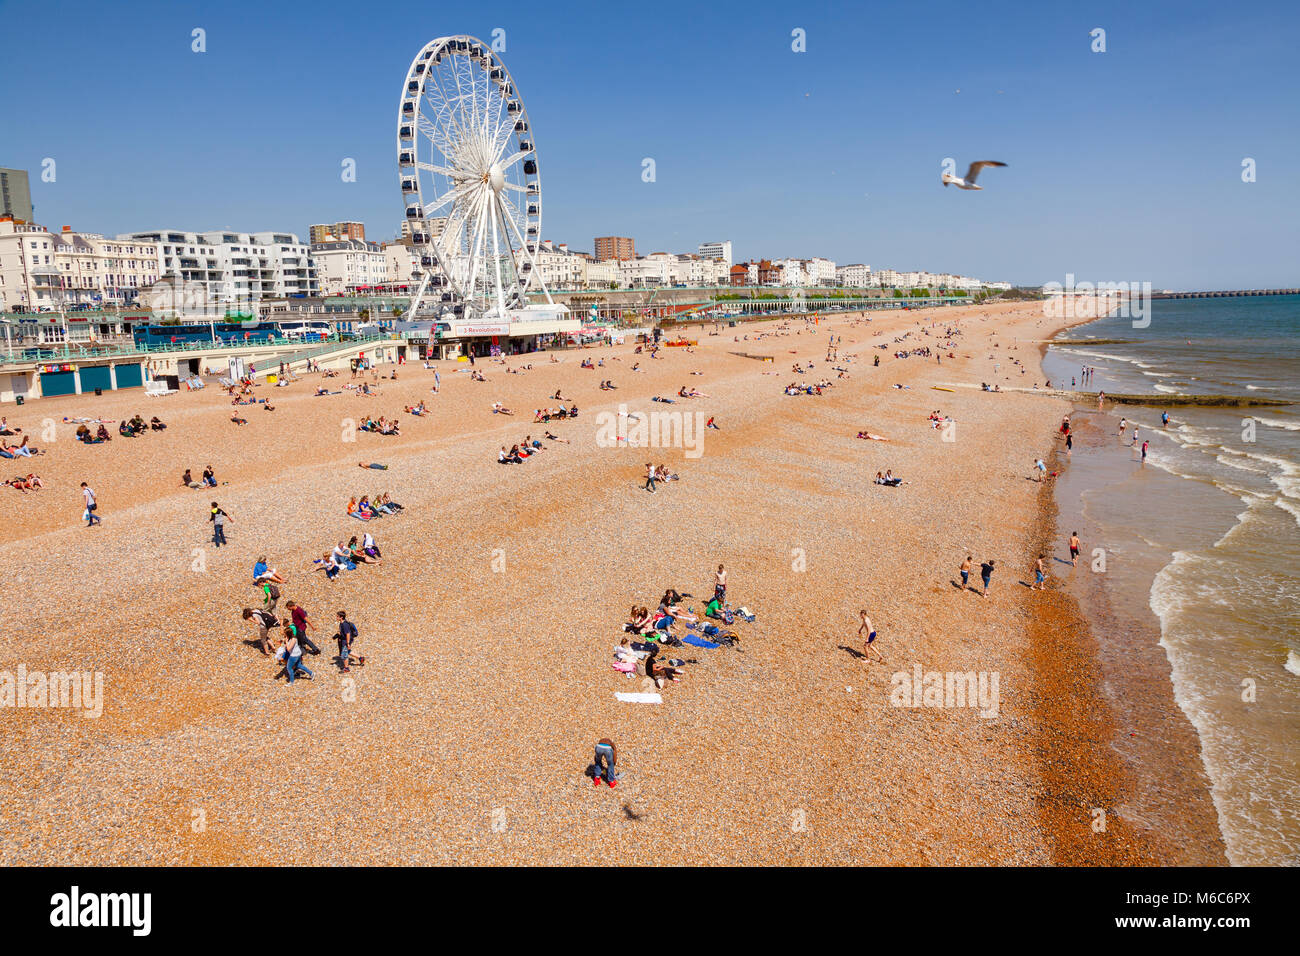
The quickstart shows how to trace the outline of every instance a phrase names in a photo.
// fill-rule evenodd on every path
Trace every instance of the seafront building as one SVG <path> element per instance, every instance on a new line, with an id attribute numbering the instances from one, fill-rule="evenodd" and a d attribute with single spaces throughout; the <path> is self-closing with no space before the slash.
<path id="1" fill-rule="evenodd" d="M 342 221 L 331 224 L 314 224 L 309 226 L 309 243 L 314 244 L 335 240 L 351 239 L 365 241 L 365 228 L 363 223 L 354 221 Z"/>
<path id="2" fill-rule="evenodd" d="M 31 199 L 29 178 L 27 171 L 0 167 L 0 216 L 5 216 L 28 223 L 34 221 L 34 211 Z"/>
<path id="3" fill-rule="evenodd" d="M 68 310 L 129 305 L 158 280 L 158 245 L 146 240 L 108 238 L 96 233 L 80 233 L 65 225 L 59 233 L 51 233 L 45 226 L 0 216 L 0 309 L 6 312 Z"/>
<path id="4" fill-rule="evenodd" d="M 700 244 L 697 251 L 700 258 L 707 259 L 715 259 L 723 261 L 728 268 L 733 264 L 731 240 L 716 242 L 705 242 Z"/>
<path id="5" fill-rule="evenodd" d="M 388 267 L 389 259 L 384 248 L 379 243 L 353 238 L 313 242 L 310 247 L 310 255 L 314 264 L 321 295 L 343 295 L 389 284 Z"/>
<path id="6" fill-rule="evenodd" d="M 608 260 L 628 260 L 636 258 L 635 243 L 632 238 L 626 237 L 607 236 L 594 238 L 594 258 L 599 261 Z"/>
<path id="7" fill-rule="evenodd" d="M 143 240 L 156 243 L 159 279 L 184 285 L 201 293 L 207 302 L 218 305 L 252 302 L 267 298 L 318 294 L 319 285 L 309 247 L 294 234 L 273 232 L 245 233 L 224 231 L 192 232 L 177 230 L 156 230 L 120 234 L 118 240 Z"/>

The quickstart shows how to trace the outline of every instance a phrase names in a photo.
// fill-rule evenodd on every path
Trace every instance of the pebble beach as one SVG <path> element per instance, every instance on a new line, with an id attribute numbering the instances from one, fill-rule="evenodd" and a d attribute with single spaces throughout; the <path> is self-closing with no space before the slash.
<path id="1" fill-rule="evenodd" d="M 1176 832 L 1126 811 L 1137 784 L 1120 742 L 1144 729 L 1125 725 L 1096 660 L 1095 628 L 1057 579 L 1072 570 L 1054 562 L 1046 591 L 1029 590 L 1035 555 L 1064 553 L 1050 481 L 1033 480 L 1033 460 L 1068 468 L 1054 434 L 1070 403 L 1034 390 L 1044 343 L 1067 324 L 1034 302 L 741 325 L 686 329 L 699 346 L 634 355 L 633 345 L 540 352 L 499 363 L 438 363 L 441 390 L 420 363 L 379 367 L 375 396 L 312 394 L 351 381 L 308 373 L 286 388 L 257 387 L 276 409 L 240 406 L 248 425 L 232 424 L 230 399 L 216 386 L 157 399 L 131 392 L 37 400 L 8 416 L 46 453 L 11 465 L 45 479 L 41 492 L 0 491 L 0 536 L 11 558 L 0 571 L 13 611 L 0 643 L 0 669 L 103 672 L 103 715 L 40 707 L 0 709 L 0 862 L 9 865 L 738 864 L 743 865 L 1222 864 L 1224 855 L 1194 736 L 1175 707 L 1159 649 L 1124 693 L 1158 730 L 1141 748 L 1143 788 L 1168 780 L 1187 801 Z M 624 703 L 614 695 L 643 689 L 609 666 L 629 609 L 676 587 L 701 611 L 720 562 L 728 569 L 728 600 L 755 612 L 734 649 L 670 648 L 688 663 L 657 704 Z M 261 554 L 287 579 L 282 598 L 304 605 L 317 625 L 314 679 L 284 683 L 239 609 L 257 606 L 250 569 Z M 623 405 L 634 414 L 673 410 L 716 418 L 700 449 L 602 447 L 597 419 Z M 892 676 L 920 671 L 997 673 L 1000 699 L 996 717 L 969 707 L 895 706 Z M 82 446 L 62 417 L 122 418 L 160 416 L 167 431 Z M 326 580 L 311 561 L 363 529 L 376 535 L 384 561 Z M 367 664 L 344 676 L 330 661 L 335 609 L 356 622 Z M 596 790 L 582 772 L 599 737 L 617 741 L 622 781 Z M 350 497 L 387 492 L 406 510 L 363 526 L 343 511 Z M 998 563 L 988 599 L 955 584 L 965 555 Z M 498 465 L 497 451 L 549 429 L 562 438 L 522 465 Z M 886 664 L 861 661 L 858 610 L 870 613 Z M 557 389 L 581 410 L 577 420 L 532 424 Z M 227 547 L 213 548 L 207 517 L 213 499 L 231 515 Z M 89 530 L 81 519 L 80 481 L 96 489 L 103 525 Z M 181 471 L 213 465 L 219 485 L 199 490 L 180 486 Z M 681 475 L 651 494 L 641 488 L 646 461 Z M 400 420 L 400 437 L 355 431 L 365 415 Z M 822 395 L 784 395 L 787 382 L 831 380 Z M 685 385 L 710 397 L 652 403 Z M 893 358 L 894 351 L 928 346 L 944 358 Z M 906 481 L 896 489 L 871 483 L 886 468 Z M 930 426 L 934 409 L 956 421 L 950 430 Z M 944 328 L 959 329 L 949 359 Z M 423 399 L 428 415 L 402 412 Z"/>

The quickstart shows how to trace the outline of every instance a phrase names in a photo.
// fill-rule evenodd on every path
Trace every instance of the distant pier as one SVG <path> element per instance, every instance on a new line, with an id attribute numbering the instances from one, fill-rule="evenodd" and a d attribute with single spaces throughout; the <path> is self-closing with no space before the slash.
<path id="1" fill-rule="evenodd" d="M 1288 289 L 1242 290 L 1231 290 L 1188 292 L 1158 292 L 1151 295 L 1152 299 L 1230 298 L 1237 297 L 1300 295 L 1300 288 L 1290 288 Z"/>

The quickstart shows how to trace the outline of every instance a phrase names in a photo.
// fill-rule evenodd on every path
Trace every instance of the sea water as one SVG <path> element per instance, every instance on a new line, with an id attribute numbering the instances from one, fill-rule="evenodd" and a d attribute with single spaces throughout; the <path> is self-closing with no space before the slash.
<path id="1" fill-rule="evenodd" d="M 1230 862 L 1237 865 L 1300 864 L 1300 406 L 1269 407 L 1168 407 L 1170 423 L 1162 427 L 1159 406 L 1116 406 L 1103 415 L 1082 407 L 1074 422 L 1111 431 L 1101 448 L 1075 447 L 1061 486 L 1081 499 L 1083 510 L 1105 547 L 1114 549 L 1125 574 L 1106 581 L 1115 596 L 1149 604 L 1156 617 L 1171 667 L 1175 699 L 1197 730 Z M 1073 329 L 1049 349 L 1044 370 L 1054 386 L 1118 394 L 1210 394 L 1276 398 L 1300 403 L 1300 296 L 1155 301 L 1149 326 L 1135 329 L 1131 320 L 1116 315 Z M 1130 423 L 1122 439 L 1113 432 L 1121 415 Z M 1098 370 L 1086 385 L 1080 379 L 1084 364 Z M 1143 439 L 1151 441 L 1145 465 L 1138 450 Z M 1129 445 L 1133 424 L 1139 428 L 1138 446 Z M 1123 340 L 1091 345 L 1089 339 Z"/>

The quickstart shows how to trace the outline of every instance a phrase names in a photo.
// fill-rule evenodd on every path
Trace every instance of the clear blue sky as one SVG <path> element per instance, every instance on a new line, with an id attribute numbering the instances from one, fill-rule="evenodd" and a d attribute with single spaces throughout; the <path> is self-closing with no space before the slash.
<path id="1" fill-rule="evenodd" d="M 30 169 L 38 222 L 108 233 L 159 227 L 306 232 L 309 222 L 361 219 L 372 238 L 391 238 L 403 215 L 395 164 L 395 113 L 407 65 L 425 42 L 439 35 L 507 30 L 505 58 L 531 115 L 541 162 L 545 237 L 590 252 L 594 235 L 631 235 L 640 251 L 693 251 L 700 241 L 731 238 L 738 258 L 818 255 L 880 267 L 956 272 L 1016 282 L 1150 280 L 1158 288 L 1300 286 L 1300 55 L 1300 4 L 987 2 L 978 4 L 644 3 L 497 4 L 168 2 L 0 2 L 0 30 L 6 58 L 0 105 L 0 165 Z M 985 171 L 983 193 L 941 188 L 940 162 L 945 158 L 1005 160 L 1009 169 Z M 1089 30 L 1105 28 L 1107 53 L 1092 53 Z M 342 158 L 357 160 L 357 183 L 340 181 Z M 1257 183 L 1241 182 L 1242 158 L 1257 160 Z M 190 51 L 195 26 L 207 31 L 207 53 Z M 57 182 L 39 181 L 46 156 L 57 160 Z M 806 30 L 807 53 L 791 52 L 791 30 Z M 641 181 L 642 158 L 656 159 L 657 182 Z"/>

